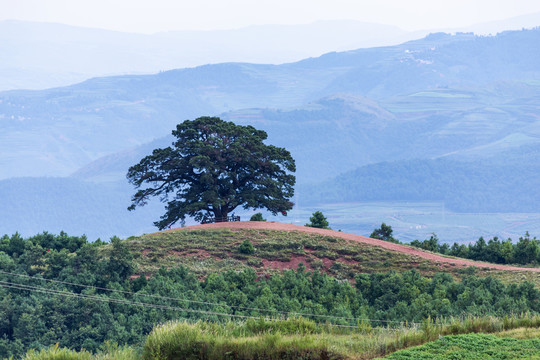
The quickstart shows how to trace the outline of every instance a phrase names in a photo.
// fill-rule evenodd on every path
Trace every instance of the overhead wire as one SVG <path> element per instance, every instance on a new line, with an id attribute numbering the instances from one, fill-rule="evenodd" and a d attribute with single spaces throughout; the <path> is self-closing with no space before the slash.
<path id="1" fill-rule="evenodd" d="M 202 310 L 181 308 L 172 306 L 140 302 L 135 302 L 127 300 L 110 298 L 111 297 L 102 297 L 85 294 L 55 290 L 32 286 L 0 281 L 0 287 L 17 289 L 42 293 L 64 296 L 77 298 L 82 298 L 90 300 L 115 303 L 127 305 L 138 306 L 165 310 L 180 311 L 203 314 L 246 319 L 252 319 L 259 320 L 260 317 L 217 312 Z M 335 327 L 354 328 L 358 328 L 358 326 L 337 324 L 331 323 L 331 326 Z M 265 320 L 272 321 L 279 320 L 274 318 L 266 317 Z"/>
<path id="2" fill-rule="evenodd" d="M 28 275 L 7 272 L 0 270 L 0 274 L 27 278 L 33 280 L 45 281 L 55 283 L 81 287 L 98 290 L 114 292 L 134 296 L 139 296 L 165 300 L 180 301 L 185 301 L 185 302 L 205 305 L 222 306 L 232 308 L 256 311 L 263 313 L 273 313 L 283 315 L 333 319 L 349 321 L 365 321 L 385 323 L 390 323 L 403 324 L 403 321 L 391 320 L 373 319 L 350 317 L 346 317 L 330 315 L 304 313 L 296 312 L 283 311 L 271 309 L 264 309 L 219 303 L 215 303 L 195 300 L 191 300 L 183 298 L 178 298 L 142 293 L 136 293 L 128 291 L 95 286 L 75 283 L 65 281 L 50 279 L 35 277 Z M 230 314 L 239 317 L 247 317 L 244 315 Z M 408 322 L 411 324 L 417 325 L 420 323 Z M 145 305 L 149 303 L 141 303 Z M 224 313 L 216 313 L 220 315 Z"/>

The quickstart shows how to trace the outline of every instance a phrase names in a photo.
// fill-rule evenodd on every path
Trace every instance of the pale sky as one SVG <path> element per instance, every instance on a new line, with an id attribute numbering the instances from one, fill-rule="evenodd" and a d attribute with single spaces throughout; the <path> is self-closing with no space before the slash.
<path id="1" fill-rule="evenodd" d="M 0 20 L 20 20 L 54 22 L 72 25 L 142 33 L 151 33 L 174 30 L 199 30 L 230 29 L 263 24 L 304 24 L 322 20 L 356 20 L 397 26 L 405 30 L 415 30 L 464 27 L 478 23 L 509 18 L 521 15 L 540 12 L 540 0 L 187 0 L 0 0 Z"/>

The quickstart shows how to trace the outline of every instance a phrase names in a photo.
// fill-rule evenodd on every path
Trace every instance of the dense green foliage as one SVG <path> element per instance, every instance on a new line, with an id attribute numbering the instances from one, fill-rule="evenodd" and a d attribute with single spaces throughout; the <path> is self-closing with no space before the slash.
<path id="1" fill-rule="evenodd" d="M 447 243 L 441 243 L 436 234 L 432 234 L 429 238 L 422 241 L 414 240 L 408 244 L 428 251 L 437 252 L 446 255 L 469 259 L 477 261 L 482 261 L 499 264 L 506 264 L 535 265 L 540 264 L 540 240 L 531 237 L 527 231 L 515 244 L 510 238 L 502 241 L 497 237 L 495 237 L 486 242 L 482 236 L 474 243 L 466 244 L 455 243 L 451 245 Z M 403 244 L 398 240 L 392 237 L 393 228 L 383 222 L 380 228 L 374 230 L 370 236 L 372 238 Z"/>
<path id="2" fill-rule="evenodd" d="M 25 240 L 17 234 L 0 238 L 0 356 L 19 356 L 29 348 L 42 348 L 58 342 L 60 346 L 95 351 L 107 340 L 123 344 L 139 344 L 155 325 L 173 319 L 207 319 L 213 321 L 224 321 L 230 319 L 229 315 L 258 317 L 262 316 L 279 317 L 301 314 L 316 321 L 356 325 L 363 319 L 371 319 L 370 325 L 388 325 L 395 321 L 420 321 L 428 317 L 459 316 L 466 314 L 503 316 L 512 313 L 540 313 L 540 292 L 530 283 L 505 285 L 494 278 L 479 278 L 472 275 L 457 283 L 449 274 L 440 273 L 429 279 L 416 271 L 363 274 L 357 274 L 355 284 L 339 281 L 323 273 L 306 271 L 302 264 L 296 272 L 291 270 L 272 276 L 258 279 L 254 270 L 249 269 L 239 272 L 229 271 L 208 274 L 202 281 L 185 268 L 162 269 L 148 278 L 144 276 L 134 277 L 136 270 L 132 254 L 127 249 L 124 242 L 114 237 L 108 245 L 101 242 L 90 243 L 83 237 L 43 233 Z M 52 282 L 38 279 L 52 279 L 66 283 Z M 68 297 L 51 291 L 65 291 Z M 149 294 L 168 298 L 147 297 Z M 164 309 L 154 307 L 159 305 L 168 306 Z"/>
<path id="3" fill-rule="evenodd" d="M 315 211 L 310 218 L 310 223 L 307 223 L 305 226 L 324 229 L 330 229 L 329 224 L 326 217 L 325 217 L 321 211 Z"/>
<path id="4" fill-rule="evenodd" d="M 386 225 L 383 221 L 380 228 L 376 229 L 371 233 L 369 237 L 372 238 L 387 241 L 397 243 L 395 242 L 399 242 L 392 236 L 393 230 L 390 225 Z"/>
<path id="5" fill-rule="evenodd" d="M 250 221 L 266 221 L 266 219 L 264 219 L 262 213 L 258 212 L 251 216 Z"/>
<path id="6" fill-rule="evenodd" d="M 433 360 L 460 359 L 466 360 L 483 359 L 513 359 L 517 360 L 522 359 L 540 359 L 540 339 L 521 340 L 510 338 L 500 338 L 494 335 L 482 334 L 464 334 L 466 335 L 447 336 L 433 342 L 414 348 L 402 350 L 390 355 L 385 359 L 400 360 L 404 359 Z"/>
<path id="7" fill-rule="evenodd" d="M 133 210 L 136 206 L 145 205 L 149 198 L 158 197 L 167 202 L 166 211 L 160 221 L 153 223 L 160 229 L 164 229 L 189 215 L 199 221 L 211 218 L 222 219 L 239 206 L 256 209 L 265 208 L 274 214 L 283 213 L 291 209 L 293 204 L 289 200 L 294 194 L 295 177 L 291 174 L 296 170 L 294 159 L 286 149 L 264 144 L 268 134 L 251 126 L 243 126 L 224 121 L 216 117 L 201 117 L 192 121 L 187 120 L 177 126 L 172 135 L 176 137 L 172 147 L 156 149 L 137 164 L 129 168 L 127 178 L 138 190 L 132 198 L 133 203 L 128 209 Z M 148 187 L 140 189 L 143 184 Z"/>
<path id="8" fill-rule="evenodd" d="M 239 248 L 239 251 L 244 254 L 253 254 L 255 250 L 254 249 L 253 245 L 250 240 L 247 239 L 243 241 Z"/>
<path id="9" fill-rule="evenodd" d="M 476 242 L 467 245 L 455 243 L 451 246 L 445 243 L 440 243 L 436 235 L 432 235 L 429 239 L 422 241 L 415 240 L 410 243 L 413 246 L 447 255 L 475 260 L 501 264 L 522 264 L 520 265 L 532 264 L 536 265 L 540 263 L 540 240 L 530 237 L 528 232 L 515 243 L 510 239 L 502 241 L 497 237 L 495 237 L 486 242 L 484 238 L 480 237 Z"/>

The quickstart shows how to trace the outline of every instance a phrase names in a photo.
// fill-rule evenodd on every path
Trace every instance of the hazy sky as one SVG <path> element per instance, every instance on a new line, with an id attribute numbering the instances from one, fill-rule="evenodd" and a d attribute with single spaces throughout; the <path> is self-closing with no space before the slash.
<path id="1" fill-rule="evenodd" d="M 201 30 L 237 28 L 258 24 L 298 24 L 309 23 L 319 20 L 329 20 L 346 19 L 395 25 L 407 30 L 414 30 L 468 26 L 476 23 L 503 19 L 530 13 L 540 12 L 540 0 L 535 0 L 0 0 L 0 20 L 8 19 L 38 21 L 57 22 L 66 24 L 134 32 L 149 33 L 172 30 Z"/>

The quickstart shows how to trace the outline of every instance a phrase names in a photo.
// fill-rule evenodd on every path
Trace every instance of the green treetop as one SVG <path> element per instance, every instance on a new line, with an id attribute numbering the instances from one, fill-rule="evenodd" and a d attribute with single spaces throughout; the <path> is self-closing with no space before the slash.
<path id="1" fill-rule="evenodd" d="M 127 178 L 138 190 L 132 198 L 131 211 L 137 206 L 145 205 L 150 197 L 159 196 L 162 201 L 167 202 L 166 211 L 161 220 L 154 223 L 159 229 L 163 229 L 188 216 L 194 217 L 198 221 L 203 221 L 211 217 L 224 218 L 240 205 L 245 209 L 266 209 L 275 215 L 279 213 L 285 214 L 294 204 L 288 200 L 293 197 L 295 180 L 293 173 L 296 169 L 294 160 L 286 149 L 264 144 L 268 133 L 249 126 L 242 126 L 213 117 L 201 117 L 192 121 L 187 120 L 177 126 L 172 133 L 177 139 L 171 146 L 164 149 L 156 149 L 137 164 L 129 168 Z"/>
<path id="2" fill-rule="evenodd" d="M 310 223 L 306 224 L 305 226 L 317 228 L 328 229 L 330 229 L 329 224 L 326 218 L 323 214 L 323 213 L 319 211 L 315 211 L 310 218 Z"/>

